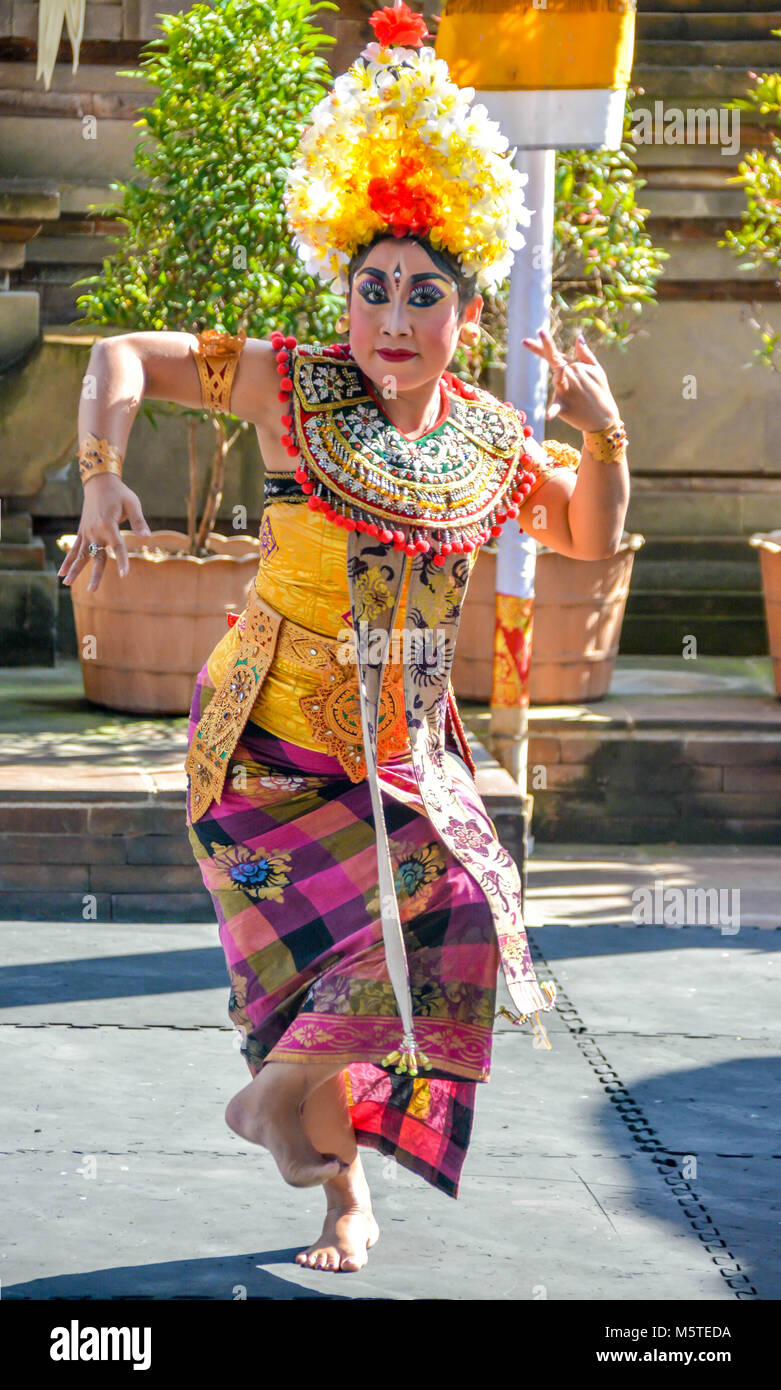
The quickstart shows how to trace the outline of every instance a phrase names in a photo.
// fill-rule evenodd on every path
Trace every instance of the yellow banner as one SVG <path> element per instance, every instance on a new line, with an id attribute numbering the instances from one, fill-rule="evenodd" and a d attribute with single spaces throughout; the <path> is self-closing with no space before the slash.
<path id="1" fill-rule="evenodd" d="M 437 32 L 436 54 L 447 62 L 454 81 L 461 86 L 471 86 L 481 90 L 625 89 L 630 79 L 634 50 L 635 0 L 551 0 L 534 6 L 531 0 L 448 0 Z"/>

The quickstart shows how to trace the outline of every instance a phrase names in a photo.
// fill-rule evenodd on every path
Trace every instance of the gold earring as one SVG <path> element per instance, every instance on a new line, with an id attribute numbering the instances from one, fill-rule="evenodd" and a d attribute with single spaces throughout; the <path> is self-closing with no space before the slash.
<path id="1" fill-rule="evenodd" d="M 473 349 L 479 341 L 481 331 L 478 323 L 469 322 L 463 325 L 459 335 L 459 342 Z"/>
<path id="2" fill-rule="evenodd" d="M 336 322 L 336 331 L 340 333 L 346 333 L 349 328 L 349 316 L 345 310 L 339 317 Z"/>

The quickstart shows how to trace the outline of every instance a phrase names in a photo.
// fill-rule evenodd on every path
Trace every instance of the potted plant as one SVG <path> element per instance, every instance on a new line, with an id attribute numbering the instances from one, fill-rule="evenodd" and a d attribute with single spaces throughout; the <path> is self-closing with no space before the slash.
<path id="1" fill-rule="evenodd" d="M 719 245 L 726 246 L 737 256 L 745 258 L 740 268 L 760 269 L 770 267 L 775 273 L 775 288 L 781 288 L 781 141 L 777 132 L 781 126 L 781 73 L 748 72 L 754 86 L 748 90 L 748 98 L 735 100 L 728 104 L 737 109 L 751 112 L 758 125 L 769 130 L 770 150 L 754 149 L 739 163 L 738 174 L 727 181 L 742 185 L 746 195 L 746 204 L 738 231 L 728 230 Z M 756 533 L 749 538 L 749 544 L 758 549 L 766 617 L 776 693 L 781 699 L 781 529 L 765 533 Z M 757 364 L 781 372 L 781 334 L 762 318 L 761 306 L 754 303 L 749 324 L 760 339 L 748 365 Z M 773 29 L 771 34 L 781 38 L 781 29 Z"/>
<path id="2" fill-rule="evenodd" d="M 600 700 L 608 693 L 615 664 L 635 553 L 644 543 L 643 536 L 625 531 L 617 554 L 598 561 L 574 561 L 538 543 L 534 599 L 528 601 L 527 620 L 523 635 L 524 647 L 528 654 L 529 700 L 532 705 L 552 705 Z M 492 693 L 496 547 L 484 546 L 473 571 L 461 621 L 460 638 L 454 661 L 453 686 L 458 698 L 489 703 Z"/>
<path id="3" fill-rule="evenodd" d="M 670 253 L 654 246 L 645 228 L 646 209 L 637 206 L 637 193 L 644 184 L 631 157 L 632 94 L 643 89 L 628 89 L 623 142 L 620 150 L 559 152 L 556 157 L 551 322 L 551 330 L 563 352 L 572 353 L 577 333 L 625 350 L 634 337 L 643 304 L 655 301 L 655 284 Z M 573 700 L 602 698 L 608 691 L 617 651 L 635 553 L 644 542 L 643 536 L 624 532 L 619 552 L 605 560 L 586 562 L 559 555 L 539 545 L 534 605 L 529 601 L 529 626 L 524 639 L 531 648 L 530 695 L 531 703 L 563 703 Z M 457 697 L 488 701 L 491 695 L 495 595 L 495 555 L 484 545 L 473 570 L 462 616 L 462 642 L 455 656 L 453 682 Z M 473 369 L 490 374 L 503 359 L 501 343 L 506 340 L 507 286 L 488 300 L 480 324 L 488 323 L 487 356 L 472 355 Z M 534 641 L 530 636 L 534 610 Z"/>
<path id="4" fill-rule="evenodd" d="M 312 22 L 317 11 L 339 9 L 329 0 L 217 0 L 159 18 L 165 35 L 146 44 L 139 69 L 121 73 L 145 80 L 156 90 L 149 105 L 141 108 L 134 166 L 143 179 L 112 183 L 122 202 L 100 210 L 124 223 L 127 229 L 98 274 L 75 282 L 92 287 L 77 299 L 86 321 L 124 330 L 222 331 L 266 338 L 274 328 L 301 336 L 330 337 L 341 306 L 340 299 L 306 274 L 291 242 L 282 199 L 286 175 L 305 119 L 332 83 L 328 64 L 315 50 L 334 41 Z M 186 423 L 189 484 L 186 531 L 157 531 L 145 540 L 123 531 L 130 562 L 129 574 L 120 582 L 115 565 L 107 567 L 98 590 L 87 594 L 88 566 L 74 580 L 72 595 L 87 698 L 111 707 L 139 712 L 186 713 L 202 657 L 225 632 L 225 609 L 242 607 L 259 558 L 258 538 L 214 531 L 222 496 L 227 456 L 248 424 L 233 417 L 175 407 Z M 198 426 L 206 420 L 213 430 L 213 446 L 204 495 L 198 456 Z M 154 429 L 160 408 L 171 410 L 164 402 L 141 407 Z M 99 657 L 83 645 L 93 635 Z M 58 544 L 67 550 L 73 538 L 61 537 Z"/>

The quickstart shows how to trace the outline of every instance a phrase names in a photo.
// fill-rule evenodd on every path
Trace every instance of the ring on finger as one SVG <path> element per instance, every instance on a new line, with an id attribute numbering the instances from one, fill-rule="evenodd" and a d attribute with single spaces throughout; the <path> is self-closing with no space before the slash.
<path id="1" fill-rule="evenodd" d="M 106 549 L 106 547 L 95 543 L 90 543 L 88 546 L 88 554 L 94 557 L 101 551 Z"/>

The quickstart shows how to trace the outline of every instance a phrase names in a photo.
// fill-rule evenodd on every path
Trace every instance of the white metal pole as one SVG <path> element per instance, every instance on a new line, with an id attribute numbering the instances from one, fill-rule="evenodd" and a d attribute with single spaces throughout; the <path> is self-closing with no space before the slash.
<path id="1" fill-rule="evenodd" d="M 522 337 L 535 337 L 539 328 L 549 325 L 551 301 L 555 174 L 556 149 L 516 150 L 514 166 L 529 175 L 524 198 L 533 215 L 526 234 L 526 245 L 517 253 L 511 273 L 508 307 L 505 398 L 524 411 L 538 443 L 544 440 L 548 364 L 521 344 Z M 499 536 L 496 573 L 496 593 L 525 598 L 533 597 L 537 545 L 532 535 L 509 523 Z M 491 705 L 491 730 L 493 755 L 513 776 L 526 794 L 528 751 L 528 712 L 525 702 L 511 709 Z"/>

